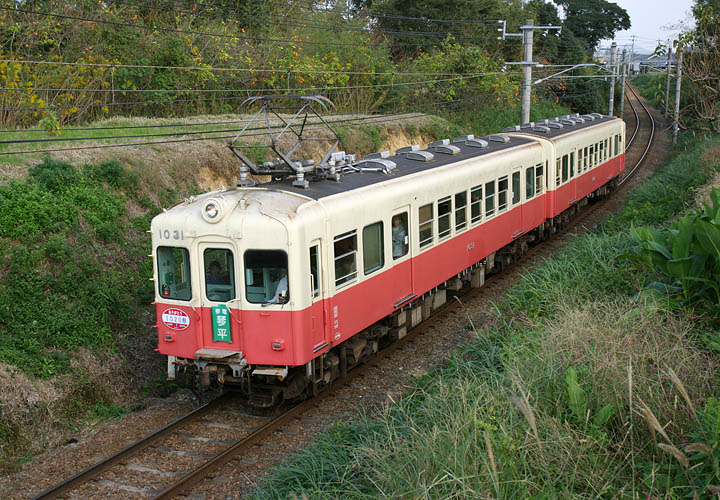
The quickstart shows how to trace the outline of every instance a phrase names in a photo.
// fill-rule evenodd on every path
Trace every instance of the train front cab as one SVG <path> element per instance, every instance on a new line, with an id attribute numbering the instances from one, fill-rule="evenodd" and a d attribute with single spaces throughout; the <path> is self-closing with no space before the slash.
<path id="1" fill-rule="evenodd" d="M 198 215 L 202 201 L 174 209 L 157 217 L 152 226 L 155 269 L 158 351 L 168 357 L 168 377 L 186 386 L 233 385 L 246 386 L 250 374 L 284 379 L 291 367 L 307 363 L 314 353 L 327 346 L 324 331 L 323 287 L 321 272 L 322 234 L 314 235 L 305 226 L 323 228 L 322 224 L 305 223 L 297 214 L 282 203 L 255 203 L 251 197 L 216 224 L 210 224 Z M 262 198 L 261 190 L 253 191 Z"/>

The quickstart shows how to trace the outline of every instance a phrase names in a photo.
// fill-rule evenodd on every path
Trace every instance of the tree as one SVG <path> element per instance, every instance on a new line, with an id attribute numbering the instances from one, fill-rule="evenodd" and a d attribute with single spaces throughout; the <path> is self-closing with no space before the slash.
<path id="1" fill-rule="evenodd" d="M 594 51 L 600 40 L 608 38 L 613 38 L 616 31 L 629 29 L 631 25 L 630 18 L 626 10 L 614 3 L 604 0 L 553 0 L 565 10 L 565 21 L 562 28 L 569 30 L 578 38 L 584 41 L 590 54 Z"/>

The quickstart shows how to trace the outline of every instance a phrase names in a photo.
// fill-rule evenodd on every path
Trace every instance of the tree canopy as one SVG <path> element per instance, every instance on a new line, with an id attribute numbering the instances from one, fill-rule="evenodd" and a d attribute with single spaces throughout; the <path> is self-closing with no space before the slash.
<path id="1" fill-rule="evenodd" d="M 629 29 L 631 25 L 630 17 L 626 10 L 615 3 L 604 0 L 554 0 L 555 3 L 563 8 L 565 13 L 564 29 L 570 30 L 576 38 L 583 40 L 590 52 L 594 51 L 601 39 L 612 38 L 617 31 Z"/>

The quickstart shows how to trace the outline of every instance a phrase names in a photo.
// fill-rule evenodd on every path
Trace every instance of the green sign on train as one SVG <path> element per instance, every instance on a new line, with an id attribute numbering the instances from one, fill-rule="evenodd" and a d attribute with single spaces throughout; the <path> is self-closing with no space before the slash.
<path id="1" fill-rule="evenodd" d="M 211 308 L 212 312 L 213 332 L 213 342 L 225 342 L 232 343 L 230 321 L 230 315 L 229 311 L 225 305 L 218 305 Z"/>

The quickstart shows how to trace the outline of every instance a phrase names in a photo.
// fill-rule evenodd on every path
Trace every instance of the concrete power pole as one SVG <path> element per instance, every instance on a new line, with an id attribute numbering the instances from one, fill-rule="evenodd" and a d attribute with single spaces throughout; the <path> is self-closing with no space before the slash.
<path id="1" fill-rule="evenodd" d="M 621 89 L 620 112 L 620 118 L 623 118 L 624 114 L 624 108 L 626 72 L 626 58 L 627 50 L 623 49 L 622 53 L 621 70 Z"/>
<path id="2" fill-rule="evenodd" d="M 521 123 L 525 124 L 530 122 L 530 112 L 532 80 L 532 67 L 529 63 L 533 60 L 533 28 L 534 21 L 531 19 L 526 21 L 526 25 L 522 27 L 523 37 L 524 57 L 522 89 L 521 108 Z"/>
<path id="3" fill-rule="evenodd" d="M 675 105 L 673 129 L 673 143 L 676 144 L 679 127 L 680 102 L 681 90 L 682 62 L 683 56 L 682 47 L 678 44 L 677 67 L 677 76 L 675 94 Z"/>
<path id="4" fill-rule="evenodd" d="M 616 42 L 612 42 L 610 53 L 610 65 L 612 69 L 612 74 L 610 86 L 609 103 L 609 108 L 608 115 L 613 117 L 614 113 L 614 100 L 616 77 L 617 71 L 616 58 L 617 46 Z"/>
<path id="5" fill-rule="evenodd" d="M 667 62 L 666 90 L 665 91 L 665 118 L 669 117 L 670 111 L 670 106 L 669 102 L 670 94 L 671 70 L 672 47 L 668 47 Z"/>

